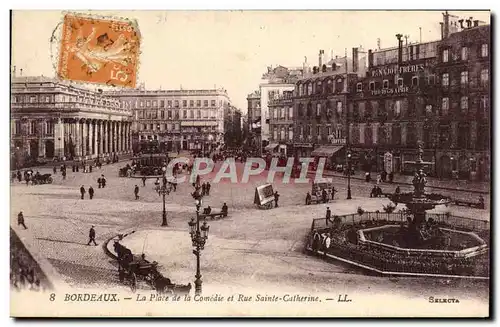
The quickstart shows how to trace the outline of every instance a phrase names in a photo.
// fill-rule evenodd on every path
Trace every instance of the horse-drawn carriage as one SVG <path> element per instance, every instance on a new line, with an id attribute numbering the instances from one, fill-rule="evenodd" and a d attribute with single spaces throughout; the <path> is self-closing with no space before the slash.
<path id="1" fill-rule="evenodd" d="M 34 185 L 45 184 L 51 184 L 53 181 L 53 177 L 52 179 L 51 174 L 35 174 L 33 177 L 32 182 Z"/>
<path id="2" fill-rule="evenodd" d="M 158 270 L 158 264 L 156 261 L 150 262 L 146 260 L 144 254 L 139 258 L 135 257 L 130 250 L 115 240 L 114 249 L 117 255 L 119 280 L 123 283 L 128 283 L 132 291 L 135 292 L 137 288 L 137 284 L 140 280 L 144 281 L 152 288 L 161 294 L 165 293 L 178 294 L 189 294 L 191 288 L 191 284 L 183 285 L 177 285 L 172 283 L 170 279 L 163 276 Z"/>

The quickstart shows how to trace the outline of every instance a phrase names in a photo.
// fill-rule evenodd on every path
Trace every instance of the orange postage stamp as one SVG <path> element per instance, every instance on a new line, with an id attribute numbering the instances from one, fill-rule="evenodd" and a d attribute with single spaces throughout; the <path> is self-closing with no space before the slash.
<path id="1" fill-rule="evenodd" d="M 58 75 L 61 79 L 104 84 L 112 86 L 135 87 L 136 83 L 140 40 L 140 35 L 138 27 L 134 21 L 128 20 L 95 18 L 91 16 L 72 14 L 66 14 L 63 23 L 58 69 Z"/>

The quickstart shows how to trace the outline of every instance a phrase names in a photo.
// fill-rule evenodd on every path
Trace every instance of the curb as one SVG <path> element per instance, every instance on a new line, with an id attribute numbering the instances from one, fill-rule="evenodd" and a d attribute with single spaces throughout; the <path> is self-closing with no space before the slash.
<path id="1" fill-rule="evenodd" d="M 118 234 L 115 236 L 111 237 L 104 242 L 103 242 L 102 246 L 104 251 L 107 256 L 115 260 L 117 260 L 118 259 L 116 255 L 115 255 L 108 249 L 108 245 L 110 241 L 117 239 L 121 240 L 127 236 L 132 234 L 136 232 L 136 230 L 132 230 L 132 231 L 122 234 Z"/>
<path id="2" fill-rule="evenodd" d="M 400 277 L 421 277 L 444 278 L 462 279 L 483 280 L 490 280 L 490 277 L 478 276 L 471 276 L 451 275 L 439 274 L 417 273 L 395 272 L 387 271 L 383 271 L 376 268 L 372 267 L 340 257 L 319 250 L 315 252 L 309 246 L 305 246 L 305 251 L 313 255 L 317 254 L 321 256 L 325 256 L 331 259 L 338 260 L 368 271 L 373 272 L 385 277 L 397 276 Z"/>

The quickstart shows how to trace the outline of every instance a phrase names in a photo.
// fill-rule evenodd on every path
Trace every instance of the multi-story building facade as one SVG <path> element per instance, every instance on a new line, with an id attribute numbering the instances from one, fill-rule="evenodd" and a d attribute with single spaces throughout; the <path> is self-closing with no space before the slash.
<path id="1" fill-rule="evenodd" d="M 312 73 L 308 73 L 296 83 L 294 102 L 294 125 L 295 129 L 294 142 L 294 151 L 296 156 L 305 156 L 324 157 L 328 158 L 327 164 L 332 165 L 336 162 L 343 162 L 345 158 L 343 149 L 346 143 L 346 110 L 348 103 L 350 89 L 356 82 L 359 76 L 365 74 L 366 67 L 362 66 L 366 58 L 360 61 L 358 48 L 353 48 L 353 59 L 349 60 L 348 57 L 331 59 L 328 64 L 324 64 L 323 53 L 320 49 L 318 66 L 313 67 Z"/>
<path id="2" fill-rule="evenodd" d="M 222 89 L 194 90 L 149 90 L 136 89 L 112 92 L 108 94 L 120 100 L 124 106 L 132 110 L 134 119 L 133 129 L 136 146 L 134 150 L 139 151 L 142 145 L 152 142 L 158 144 L 160 151 L 200 150 L 209 151 L 223 144 L 224 140 L 224 109 L 230 105 L 230 100 L 226 90 Z"/>
<path id="3" fill-rule="evenodd" d="M 225 108 L 224 117 L 224 131 L 225 131 L 224 135 L 225 145 L 232 147 L 238 147 L 242 145 L 243 138 L 242 127 L 242 114 L 240 110 L 234 106 L 231 105 Z"/>
<path id="4" fill-rule="evenodd" d="M 294 116 L 293 95 L 294 91 L 284 91 L 278 98 L 274 98 L 268 101 L 270 124 L 270 143 L 266 146 L 266 150 L 273 152 L 278 152 L 286 156 L 293 154 L 294 130 L 293 120 Z"/>
<path id="5" fill-rule="evenodd" d="M 408 44 L 403 47 L 402 35 L 398 34 L 398 47 L 369 52 L 369 64 L 367 77 L 359 80 L 352 89 L 348 113 L 349 134 L 348 141 L 360 164 L 360 169 L 413 174 L 417 141 L 422 141 L 425 149 L 424 158 L 428 174 L 442 178 L 485 179 L 489 177 L 490 97 L 490 26 L 479 26 L 478 21 L 469 21 L 467 27 L 462 30 L 449 22 L 449 17 L 445 13 L 442 31 L 442 40 L 432 42 Z M 464 20 L 457 20 L 463 25 Z"/>
<path id="6" fill-rule="evenodd" d="M 257 90 L 247 96 L 247 111 L 248 137 L 248 146 L 255 149 L 256 148 L 260 149 L 262 140 L 261 139 L 261 114 L 260 99 L 261 95 L 260 90 Z"/>
<path id="7" fill-rule="evenodd" d="M 71 83 L 45 77 L 18 76 L 11 79 L 11 148 L 14 162 L 18 165 L 22 165 L 24 161 L 36 160 L 40 158 L 79 159 L 101 158 L 116 154 L 123 154 L 131 152 L 132 148 L 131 142 L 132 114 L 128 108 L 123 107 L 117 99 L 103 95 L 101 91 L 93 91 Z"/>
<path id="8" fill-rule="evenodd" d="M 481 26 L 479 21 L 471 19 L 459 20 L 460 25 L 459 30 L 446 36 L 437 47 L 438 57 L 436 69 L 439 85 L 436 118 L 432 127 L 439 136 L 438 143 L 437 160 L 440 176 L 447 177 L 453 175 L 463 179 L 471 179 L 488 180 L 490 175 L 491 99 L 490 89 L 491 81 L 491 44 L 490 25 Z"/>
<path id="9" fill-rule="evenodd" d="M 264 148 L 269 145 L 271 137 L 270 130 L 269 100 L 278 99 L 285 92 L 294 90 L 296 81 L 303 76 L 303 69 L 299 68 L 289 68 L 281 66 L 277 66 L 276 68 L 268 67 L 268 71 L 262 77 L 263 82 L 259 86 L 260 95 L 261 129 L 261 133 L 262 147 Z"/>
<path id="10" fill-rule="evenodd" d="M 368 72 L 365 78 L 360 79 L 353 85 L 348 111 L 349 136 L 348 142 L 360 169 L 367 171 L 380 171 L 384 169 L 388 172 L 412 172 L 417 140 L 423 141 L 425 145 L 424 159 L 429 165 L 428 173 L 434 173 L 435 154 L 432 131 L 427 125 L 433 122 L 436 105 L 436 82 L 434 70 L 436 63 L 436 54 L 438 42 L 433 42 L 403 46 L 402 35 L 398 35 L 398 47 L 368 52 Z"/>

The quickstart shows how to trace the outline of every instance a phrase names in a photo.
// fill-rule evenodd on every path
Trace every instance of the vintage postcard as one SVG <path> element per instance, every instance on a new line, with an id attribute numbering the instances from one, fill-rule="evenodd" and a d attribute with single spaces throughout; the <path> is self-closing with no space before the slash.
<path id="1" fill-rule="evenodd" d="M 490 11 L 23 11 L 11 12 L 10 159 L 10 313 L 17 317 L 490 317 L 491 227 L 491 42 Z"/>

